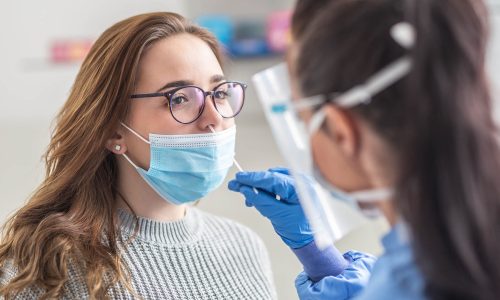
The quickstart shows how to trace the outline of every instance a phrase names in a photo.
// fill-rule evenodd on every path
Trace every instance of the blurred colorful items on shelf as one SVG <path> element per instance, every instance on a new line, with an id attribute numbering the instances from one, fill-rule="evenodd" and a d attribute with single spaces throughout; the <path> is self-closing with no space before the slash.
<path id="1" fill-rule="evenodd" d="M 291 33 L 290 29 L 291 23 L 291 18 L 292 12 L 289 10 L 272 13 L 268 18 L 267 23 L 267 42 L 271 51 L 280 53 L 285 51 L 291 41 Z"/>
<path id="2" fill-rule="evenodd" d="M 197 24 L 207 29 L 215 35 L 219 41 L 224 47 L 229 48 L 234 32 L 233 23 L 230 18 L 224 15 L 206 15 L 198 18 L 196 21 Z"/>
<path id="3" fill-rule="evenodd" d="M 236 24 L 235 33 L 229 48 L 232 56 L 239 57 L 262 56 L 271 53 L 266 40 L 265 24 L 257 20 L 249 20 L 245 21 L 242 21 Z"/>
<path id="4" fill-rule="evenodd" d="M 214 34 L 224 47 L 227 53 L 233 57 L 249 57 L 270 55 L 284 52 L 290 41 L 290 27 L 291 11 L 279 11 L 273 13 L 266 18 L 246 18 L 243 20 L 235 20 L 225 15 L 205 15 L 196 19 L 196 23 L 207 29 Z"/>
<path id="5" fill-rule="evenodd" d="M 50 50 L 50 58 L 51 62 L 56 63 L 66 63 L 79 62 L 83 60 L 90 50 L 94 40 L 86 39 L 82 39 L 78 40 L 74 39 L 62 39 L 60 40 L 56 40 L 51 43 Z"/>

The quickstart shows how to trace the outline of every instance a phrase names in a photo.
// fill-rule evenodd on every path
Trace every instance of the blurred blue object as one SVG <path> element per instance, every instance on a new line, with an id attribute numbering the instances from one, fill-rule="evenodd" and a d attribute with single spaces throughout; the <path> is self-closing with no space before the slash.
<path id="1" fill-rule="evenodd" d="M 285 51 L 290 39 L 289 33 L 290 19 L 291 11 L 280 11 L 271 14 L 265 19 L 257 18 L 253 18 L 242 20 L 234 20 L 226 15 L 218 14 L 204 15 L 199 17 L 194 21 L 199 25 L 207 29 L 215 35 L 218 40 L 223 46 L 229 55 L 236 58 L 266 56 L 281 53 Z"/>
<path id="2" fill-rule="evenodd" d="M 225 15 L 205 15 L 198 17 L 195 21 L 196 23 L 212 32 L 230 55 L 234 57 L 249 57 L 269 55 L 273 53 L 268 43 L 267 38 L 266 24 L 263 20 L 255 19 L 235 22 L 229 17 Z"/>
<path id="3" fill-rule="evenodd" d="M 240 22 L 235 26 L 235 35 L 230 46 L 230 52 L 234 57 L 257 56 L 267 55 L 271 53 L 266 37 L 266 28 L 264 22 L 257 20 L 250 20 L 246 21 Z"/>
<path id="4" fill-rule="evenodd" d="M 230 49 L 230 45 L 232 41 L 234 34 L 234 26 L 232 20 L 228 16 L 222 15 L 204 15 L 206 16 L 201 16 L 194 21 L 199 25 L 207 29 L 214 34 L 219 41 L 225 48 Z"/>

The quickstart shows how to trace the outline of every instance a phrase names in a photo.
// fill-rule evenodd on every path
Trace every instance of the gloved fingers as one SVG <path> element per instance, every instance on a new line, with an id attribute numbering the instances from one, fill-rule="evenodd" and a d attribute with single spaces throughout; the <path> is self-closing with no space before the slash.
<path id="1" fill-rule="evenodd" d="M 251 187 L 243 185 L 241 186 L 240 191 L 245 197 L 245 204 L 249 207 L 253 206 L 264 216 L 268 218 L 273 222 L 273 219 L 282 215 L 288 211 L 294 209 L 290 205 L 278 200 L 270 194 L 261 190 L 256 194 Z"/>
<path id="2" fill-rule="evenodd" d="M 239 182 L 235 180 L 231 180 L 228 184 L 228 189 L 235 192 L 240 192 L 240 190 L 243 185 L 239 183 Z M 254 206 L 252 202 L 247 200 L 249 198 L 242 193 L 245 198 L 245 205 L 248 207 L 252 207 Z M 253 189 L 252 190 L 253 192 Z"/>
<path id="3" fill-rule="evenodd" d="M 268 171 L 273 173 L 277 173 L 285 175 L 292 176 L 291 173 L 290 169 L 283 167 L 272 167 L 274 168 L 269 168 Z M 295 174 L 299 176 L 307 181 L 312 183 L 315 180 L 309 176 L 307 176 L 307 175 L 300 173 Z M 293 180 L 293 177 L 290 179 Z"/>
<path id="4" fill-rule="evenodd" d="M 245 198 L 245 206 L 248 207 L 254 207 L 253 203 L 249 201 Z"/>
<path id="5" fill-rule="evenodd" d="M 272 167 L 274 168 L 269 168 L 268 170 L 269 172 L 278 173 L 286 175 L 290 175 L 290 170 L 288 168 L 282 167 Z"/>
<path id="6" fill-rule="evenodd" d="M 312 283 L 313 283 L 309 277 L 305 272 L 302 272 L 296 277 L 295 282 L 296 287 L 299 287 L 312 285 Z"/>
<path id="7" fill-rule="evenodd" d="M 272 195 L 260 189 L 258 194 L 257 195 L 253 189 L 253 187 L 245 185 L 241 185 L 239 192 L 243 194 L 248 202 L 252 203 L 255 206 L 264 207 L 268 207 L 275 206 L 281 203 L 276 198 Z"/>
<path id="8" fill-rule="evenodd" d="M 258 188 L 274 194 L 275 187 L 281 180 L 278 175 L 270 172 L 264 171 L 258 172 L 236 172 L 236 180 L 242 184 Z"/>
<path id="9" fill-rule="evenodd" d="M 296 198 L 295 189 L 292 178 L 286 175 L 278 173 L 269 172 L 240 172 L 236 173 L 236 180 L 242 184 L 258 188 L 258 189 L 263 190 L 271 194 L 278 195 L 283 199 L 289 199 Z"/>
<path id="10" fill-rule="evenodd" d="M 291 173 L 290 169 L 283 167 L 275 167 L 273 168 L 269 168 L 268 171 L 273 173 L 277 173 L 285 175 L 292 176 L 292 171 Z M 298 173 L 294 175 L 296 175 L 300 176 L 302 179 L 308 182 L 312 183 L 315 180 L 309 176 L 306 175 L 301 173 Z M 293 181 L 293 176 L 292 179 Z"/>
<path id="11" fill-rule="evenodd" d="M 329 299 L 351 299 L 360 292 L 367 283 L 361 284 L 355 281 L 346 280 L 342 275 L 336 276 L 326 276 L 317 282 L 313 282 L 304 271 L 297 276 L 295 283 L 296 289 L 300 299 L 316 300 Z"/>
<path id="12" fill-rule="evenodd" d="M 284 167 L 272 167 L 274 168 L 269 168 L 268 171 L 272 173 L 275 173 L 285 175 L 290 177 L 286 179 L 288 180 L 290 184 L 294 185 L 294 180 L 289 169 Z M 294 194 L 293 197 L 283 197 L 284 201 L 291 203 L 298 203 L 298 196 L 297 198 L 295 189 L 293 190 Z M 282 195 L 279 196 L 282 197 Z"/>
<path id="13" fill-rule="evenodd" d="M 236 180 L 234 179 L 228 182 L 228 189 L 235 192 L 239 192 L 240 189 L 242 185 Z"/>
<path id="14" fill-rule="evenodd" d="M 283 167 L 275 167 L 267 169 L 269 172 L 292 176 L 291 173 L 290 169 Z M 309 182 L 313 182 L 315 180 L 309 176 L 306 175 L 301 173 L 298 173 L 298 175 L 305 179 L 305 180 Z"/>

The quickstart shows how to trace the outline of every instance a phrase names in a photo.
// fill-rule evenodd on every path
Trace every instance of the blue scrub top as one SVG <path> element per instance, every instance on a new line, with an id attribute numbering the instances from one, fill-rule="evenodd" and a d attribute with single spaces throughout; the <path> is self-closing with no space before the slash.
<path id="1" fill-rule="evenodd" d="M 349 266 L 340 274 L 336 276 L 327 276 L 317 282 L 311 281 L 307 274 L 303 272 L 296 278 L 296 287 L 300 300 L 350 299 L 364 300 L 381 299 L 426 299 L 424 295 L 424 282 L 423 277 L 415 263 L 413 252 L 411 248 L 405 226 L 400 223 L 393 227 L 389 233 L 383 237 L 382 242 L 385 252 L 377 261 L 373 256 L 355 251 L 349 251 L 343 255 L 350 262 Z"/>

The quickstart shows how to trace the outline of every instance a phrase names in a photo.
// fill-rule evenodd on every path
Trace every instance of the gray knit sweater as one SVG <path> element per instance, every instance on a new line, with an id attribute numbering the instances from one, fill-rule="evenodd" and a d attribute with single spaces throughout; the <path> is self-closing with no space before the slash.
<path id="1" fill-rule="evenodd" d="M 132 285 L 136 293 L 143 299 L 276 299 L 268 255 L 265 247 L 259 237 L 249 229 L 235 222 L 206 213 L 191 207 L 182 220 L 173 222 L 159 222 L 139 217 L 139 230 L 134 240 L 130 244 L 121 245 L 125 262 L 130 271 Z M 85 299 L 89 298 L 81 270 L 70 269 L 69 279 L 64 288 L 64 299 Z M 121 231 L 125 241 L 133 234 L 136 221 L 133 215 L 120 209 Z M 109 293 L 112 299 L 135 299 L 126 289 L 118 285 L 110 289 Z M 37 299 L 42 293 L 41 289 L 34 288 L 23 291 L 16 299 Z M 15 267 L 7 267 L 0 281 L 3 285 L 16 274 Z"/>

